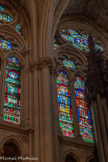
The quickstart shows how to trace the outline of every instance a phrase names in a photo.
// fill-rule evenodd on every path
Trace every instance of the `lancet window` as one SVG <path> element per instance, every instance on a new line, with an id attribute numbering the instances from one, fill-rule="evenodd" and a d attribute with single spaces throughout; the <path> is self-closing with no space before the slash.
<path id="1" fill-rule="evenodd" d="M 80 133 L 82 136 L 83 140 L 89 142 L 93 142 L 92 129 L 91 121 L 90 116 L 90 112 L 87 106 L 87 103 L 85 91 L 85 83 L 83 79 L 79 76 L 77 76 L 76 75 L 75 80 L 74 86 L 75 90 L 76 103 L 77 107 L 78 118 L 79 124 Z"/>
<path id="2" fill-rule="evenodd" d="M 59 115 L 60 127 L 62 130 L 64 136 L 74 137 L 72 136 L 74 136 L 74 132 L 73 121 L 72 114 L 71 99 L 69 87 L 69 80 L 65 72 L 64 71 L 60 71 L 58 72 L 57 83 L 57 87 L 58 99 L 58 103 Z"/>
<path id="3" fill-rule="evenodd" d="M 2 76 L 3 76 L 0 81 L 0 85 L 3 85 L 2 90 L 3 90 L 4 98 L 2 108 L 3 106 L 3 120 L 10 123 L 17 124 L 17 125 L 21 123 L 21 72 L 22 64 L 21 60 L 23 60 L 22 52 L 25 46 L 25 44 L 22 36 L 19 35 L 23 35 L 21 25 L 17 22 L 21 19 L 18 20 L 19 15 L 15 13 L 13 12 L 15 11 L 12 7 L 11 9 L 5 5 L 4 1 L 1 2 L 4 4 L 0 4 L 0 28 L 1 32 L 0 37 L 0 49 L 1 57 L 5 57 L 4 61 L 3 59 L 0 60 L 0 75 L 1 73 L 1 68 L 3 69 Z M 17 15 L 17 19 L 15 16 Z"/>
<path id="4" fill-rule="evenodd" d="M 21 123 L 20 122 L 20 99 L 21 87 L 20 83 L 21 75 L 21 66 L 19 60 L 14 57 L 10 57 L 7 62 L 6 67 L 6 71 L 5 88 L 5 94 L 4 109 L 4 113 L 3 111 L 4 116 L 4 120 L 10 122 L 17 124 Z"/>

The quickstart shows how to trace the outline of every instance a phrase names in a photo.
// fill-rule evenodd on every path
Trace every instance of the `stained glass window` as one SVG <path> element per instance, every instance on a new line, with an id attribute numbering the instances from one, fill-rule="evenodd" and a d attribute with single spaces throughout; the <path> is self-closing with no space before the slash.
<path id="1" fill-rule="evenodd" d="M 74 131 L 73 122 L 72 113 L 71 100 L 69 88 L 69 80 L 65 72 L 61 71 L 59 71 L 58 76 L 56 82 L 57 82 L 57 86 L 58 100 L 59 117 L 60 127 L 62 131 L 64 136 L 73 137 L 74 135 Z"/>
<path id="2" fill-rule="evenodd" d="M 1 4 L 0 7 L 0 12 L 4 10 L 4 8 Z"/>
<path id="3" fill-rule="evenodd" d="M 64 66 L 65 66 L 71 69 L 76 69 L 81 66 L 79 64 L 75 64 L 73 60 L 71 59 L 64 58 L 63 62 Z"/>
<path id="4" fill-rule="evenodd" d="M 56 38 L 54 38 L 53 42 L 54 50 L 56 50 L 59 46 L 59 45 Z"/>
<path id="5" fill-rule="evenodd" d="M 4 120 L 8 122 L 10 122 L 16 124 L 20 124 L 20 99 L 21 87 L 20 83 L 21 75 L 21 66 L 19 61 L 14 57 L 10 57 L 8 61 L 7 60 L 6 71 L 5 90 L 5 94 L 4 109 L 3 113 L 4 115 Z"/>
<path id="6" fill-rule="evenodd" d="M 62 32 L 62 37 L 68 41 L 70 41 L 72 45 L 81 50 L 86 50 L 84 51 L 89 52 L 88 44 L 88 40 L 89 34 L 86 33 L 82 35 L 80 33 L 73 29 L 69 29 L 67 30 L 63 29 Z M 102 46 L 99 44 L 95 42 L 95 48 L 96 50 L 99 49 L 102 51 L 104 50 Z"/>
<path id="7" fill-rule="evenodd" d="M 22 35 L 21 28 L 20 24 L 17 24 L 15 28 L 16 31 L 21 35 Z"/>
<path id="8" fill-rule="evenodd" d="M 82 139 L 85 141 L 93 143 L 92 128 L 90 116 L 90 112 L 87 106 L 87 103 L 85 93 L 85 83 L 83 79 L 79 76 L 76 76 L 75 79 L 74 87 L 75 89 L 76 102 L 77 106 L 77 110 L 79 123 L 80 133 L 82 135 Z"/>
<path id="9" fill-rule="evenodd" d="M 0 20 L 5 20 L 3 21 L 11 22 L 13 20 L 12 17 L 11 17 L 8 15 L 4 13 L 0 13 Z"/>
<path id="10" fill-rule="evenodd" d="M 16 51 L 18 48 L 18 46 L 12 43 L 14 42 L 11 40 L 5 40 L 5 39 L 0 37 L 0 48 L 12 51 L 15 49 Z"/>
<path id="11" fill-rule="evenodd" d="M 5 10 L 3 6 L 1 4 L 0 7 L 0 20 L 3 20 L 7 22 L 11 22 L 13 20 L 11 16 L 10 16 L 3 12 L 5 11 Z"/>

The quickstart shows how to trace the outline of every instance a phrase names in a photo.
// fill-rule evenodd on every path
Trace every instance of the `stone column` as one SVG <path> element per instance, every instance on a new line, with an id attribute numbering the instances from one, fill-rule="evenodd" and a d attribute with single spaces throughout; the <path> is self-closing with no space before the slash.
<path id="1" fill-rule="evenodd" d="M 33 111 L 32 114 L 33 114 L 32 118 L 33 122 L 34 133 L 32 137 L 33 137 L 32 143 L 33 147 L 33 155 L 35 158 L 39 158 L 35 161 L 38 162 L 40 162 L 40 148 L 39 150 L 40 146 L 40 130 L 39 115 L 39 90 L 38 92 L 39 88 L 39 83 L 38 68 L 38 63 L 37 61 L 33 61 L 31 64 L 31 68 L 32 76 L 33 79 L 31 83 L 32 85 L 32 90 L 33 96 L 31 97 L 34 97 L 30 100 L 32 100 Z"/>
<path id="2" fill-rule="evenodd" d="M 41 80 L 39 81 L 40 87 L 41 85 L 40 90 L 40 122 L 41 126 L 40 126 L 41 146 L 41 161 L 44 162 L 54 162 L 54 140 L 53 135 L 54 137 L 53 130 L 54 128 L 51 126 L 53 125 L 52 118 L 52 113 L 51 96 L 51 82 L 50 73 L 50 69 L 52 62 L 50 58 L 48 57 L 44 57 L 39 61 L 40 67 L 40 78 Z"/>

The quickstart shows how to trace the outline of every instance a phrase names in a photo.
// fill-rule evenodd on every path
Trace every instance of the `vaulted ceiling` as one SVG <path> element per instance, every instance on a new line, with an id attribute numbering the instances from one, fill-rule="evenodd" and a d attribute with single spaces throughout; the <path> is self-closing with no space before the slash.
<path id="1" fill-rule="evenodd" d="M 88 19 L 91 20 L 98 25 L 103 28 L 107 31 L 108 31 L 108 0 L 70 0 L 70 1 L 67 6 L 62 16 L 62 17 L 65 16 L 84 16 Z"/>
<path id="2" fill-rule="evenodd" d="M 95 25 L 96 24 L 108 32 L 108 0 L 66 0 L 69 1 L 68 4 L 63 13 L 61 19 L 65 16 L 71 16 L 69 17 L 78 16 L 83 16 L 87 18 L 87 19 L 92 21 Z M 20 0 L 22 4 L 26 9 L 29 12 L 31 12 L 30 8 L 29 10 L 30 4 L 29 6 L 30 1 L 33 1 L 31 0 Z M 34 1 L 38 4 L 41 4 L 41 11 L 43 12 L 43 9 L 42 8 L 44 8 L 45 3 L 48 3 L 48 0 L 45 1 L 46 0 L 36 0 Z M 62 3 L 63 0 L 53 0 L 51 1 L 54 1 L 54 4 L 56 8 L 57 8 L 60 3 Z M 39 10 L 39 6 L 37 4 L 37 10 Z M 50 2 L 51 0 L 49 0 Z M 42 5 L 43 3 L 43 7 Z"/>

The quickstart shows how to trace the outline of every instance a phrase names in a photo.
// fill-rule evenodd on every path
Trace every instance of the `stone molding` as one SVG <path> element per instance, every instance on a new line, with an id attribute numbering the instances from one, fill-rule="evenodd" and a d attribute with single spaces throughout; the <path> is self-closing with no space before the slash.
<path id="1" fill-rule="evenodd" d="M 94 150 L 94 144 L 85 142 L 82 142 L 84 141 L 80 139 L 82 138 L 76 137 L 72 139 L 71 137 L 71 139 L 67 137 L 64 137 L 60 135 L 58 135 L 58 139 L 61 144 L 65 144 L 68 145 L 72 146 L 70 145 L 77 147 L 79 148 L 79 147 L 84 149 L 84 148 L 88 150 Z"/>

